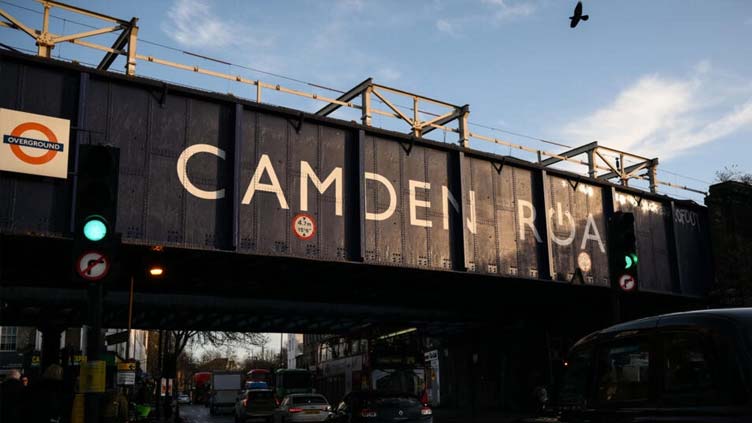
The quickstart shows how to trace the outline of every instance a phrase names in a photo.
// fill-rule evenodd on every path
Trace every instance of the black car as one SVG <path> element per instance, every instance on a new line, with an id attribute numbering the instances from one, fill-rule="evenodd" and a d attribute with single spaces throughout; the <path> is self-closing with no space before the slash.
<path id="1" fill-rule="evenodd" d="M 235 423 L 256 422 L 272 422 L 276 403 L 274 399 L 273 391 L 269 389 L 251 389 L 246 391 L 244 395 L 238 399 L 235 405 Z"/>
<path id="2" fill-rule="evenodd" d="M 327 421 L 339 423 L 380 422 L 389 422 L 410 423 L 414 422 L 427 423 L 433 423 L 431 408 L 420 402 L 416 396 L 404 393 L 395 393 L 372 391 L 360 391 L 348 393 Z"/>
<path id="3" fill-rule="evenodd" d="M 589 335 L 582 339 L 571 349 L 561 384 L 557 390 L 556 406 L 559 422 L 615 423 L 624 422 L 717 422 L 730 423 L 752 422 L 752 309 L 720 309 L 677 313 L 652 317 L 616 325 Z"/>

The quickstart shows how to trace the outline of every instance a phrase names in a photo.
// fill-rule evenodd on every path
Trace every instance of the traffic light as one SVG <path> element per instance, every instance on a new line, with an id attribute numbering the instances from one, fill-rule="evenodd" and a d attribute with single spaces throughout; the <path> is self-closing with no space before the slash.
<path id="1" fill-rule="evenodd" d="M 638 286 L 638 257 L 634 221 L 634 214 L 629 212 L 615 212 L 609 221 L 608 234 L 608 248 L 610 276 L 613 286 L 617 287 L 624 291 L 634 291 Z"/>
<path id="2" fill-rule="evenodd" d="M 73 258 L 76 279 L 92 282 L 98 281 L 113 273 L 112 269 L 117 257 L 121 237 L 114 231 L 116 222 L 119 164 L 119 149 L 113 147 L 96 145 L 79 145 L 75 199 L 76 203 L 74 215 L 75 220 Z"/>

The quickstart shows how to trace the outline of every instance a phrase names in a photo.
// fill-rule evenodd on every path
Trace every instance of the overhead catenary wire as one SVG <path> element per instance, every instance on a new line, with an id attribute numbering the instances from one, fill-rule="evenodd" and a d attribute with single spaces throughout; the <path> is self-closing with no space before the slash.
<path id="1" fill-rule="evenodd" d="M 139 43 L 144 43 L 176 52 L 223 64 L 228 65 L 271 76 L 278 78 L 283 79 L 318 88 L 340 93 L 344 93 L 345 91 L 287 76 L 251 67 L 229 62 L 204 55 L 188 51 L 161 43 L 142 38 L 139 38 Z M 66 22 L 70 22 L 91 29 L 96 29 L 99 27 L 62 17 L 51 13 L 50 17 Z M 43 15 L 43 12 L 9 2 L 4 0 L 0 0 L 0 3 L 16 7 L 36 14 Z"/>
<path id="2" fill-rule="evenodd" d="M 36 51 L 27 48 L 1 43 L 0 42 L 0 46 L 1 46 L 6 49 L 11 51 L 18 52 L 36 53 Z"/>
<path id="3" fill-rule="evenodd" d="M 573 146 L 553 141 L 547 140 L 541 138 L 512 131 L 494 127 L 476 123 L 470 122 L 469 121 L 469 125 L 512 135 L 528 139 L 562 147 L 567 148 L 574 148 Z"/>
<path id="4" fill-rule="evenodd" d="M 139 42 L 170 50 L 176 52 L 219 63 L 232 66 L 267 75 L 334 92 L 342 94 L 344 90 L 334 88 L 288 76 L 238 64 L 181 49 L 161 43 L 141 38 L 139 38 Z M 572 146 L 565 144 L 547 140 L 513 131 L 507 130 L 478 123 L 469 122 L 470 125 L 512 135 L 517 136 L 536 141 L 567 148 L 573 148 Z M 98 27 L 50 14 L 50 16 L 64 21 L 68 21 L 91 29 L 95 29 Z M 11 3 L 4 0 L 0 0 L 0 3 L 11 5 L 41 15 L 43 12 Z M 438 114 L 425 111 L 419 111 L 427 115 L 437 117 Z M 412 110 L 412 107 L 398 104 L 398 106 L 407 110 Z M 382 104 L 384 103 L 378 99 L 374 99 Z"/>
<path id="5" fill-rule="evenodd" d="M 4 48 L 8 50 L 13 51 L 17 53 L 20 53 L 21 51 L 19 48 L 8 45 L 4 43 L 0 43 L 0 47 Z M 29 51 L 28 49 L 27 51 Z"/>
<path id="6" fill-rule="evenodd" d="M 139 42 L 147 44 L 210 61 L 232 66 L 267 75 L 334 92 L 342 94 L 344 90 L 334 88 L 288 76 L 238 64 L 229 62 L 204 55 L 188 51 L 161 43 L 141 38 L 139 38 Z M 565 144 L 547 140 L 513 131 L 507 130 L 478 123 L 469 122 L 469 125 L 504 133 L 536 141 L 567 148 L 573 148 L 572 146 Z M 41 15 L 44 13 L 37 10 L 15 4 L 4 0 L 0 0 L 0 3 L 6 4 Z M 50 16 L 60 20 L 67 21 L 92 29 L 96 29 L 98 27 L 50 14 Z M 435 117 L 439 116 L 438 114 L 425 111 L 420 111 L 424 114 Z M 396 104 L 401 108 L 411 111 L 413 107 Z M 382 100 L 376 99 L 375 100 L 383 104 Z"/>
<path id="7" fill-rule="evenodd" d="M 153 41 L 140 38 L 139 42 L 170 50 L 176 52 L 206 60 L 259 73 L 313 87 L 338 93 L 344 93 L 345 91 L 276 73 L 234 63 L 177 48 Z M 566 148 L 574 148 L 570 145 L 518 132 L 473 122 L 468 122 L 469 125 L 515 136 L 539 142 Z M 96 26 L 50 14 L 50 17 L 63 21 L 64 29 L 67 22 L 96 30 Z M 662 167 L 659 171 L 710 185 L 707 181 L 667 170 Z M 41 15 L 43 12 L 3 0 L 0 3 Z M 426 111 L 417 110 L 418 113 L 436 117 L 440 115 Z M 507 142 L 497 142 L 501 140 L 493 139 L 495 143 L 509 146 L 511 152 L 513 145 Z M 558 157 L 568 161 L 584 163 L 580 161 L 562 157 L 555 154 L 551 157 Z M 411 107 L 397 104 L 398 107 L 408 110 L 415 110 Z M 491 140 L 491 138 L 471 134 L 475 137 L 484 140 Z M 530 149 L 515 145 L 514 147 L 530 152 Z M 434 125 L 430 125 L 442 129 L 446 134 L 447 128 Z M 3 48 L 12 49 L 14 48 L 0 43 Z M 675 187 L 697 191 L 680 185 Z M 58 58 L 61 58 L 60 50 L 58 50 Z M 21 49 L 30 52 L 34 50 Z M 549 155 L 552 153 L 540 152 Z M 92 64 L 86 63 L 91 66 L 97 66 Z M 379 99 L 375 100 L 383 104 Z M 311 98 L 317 99 L 315 95 Z M 276 90 L 280 90 L 279 85 Z M 66 60 L 75 60 L 66 58 Z M 75 61 L 79 63 L 85 62 Z"/>

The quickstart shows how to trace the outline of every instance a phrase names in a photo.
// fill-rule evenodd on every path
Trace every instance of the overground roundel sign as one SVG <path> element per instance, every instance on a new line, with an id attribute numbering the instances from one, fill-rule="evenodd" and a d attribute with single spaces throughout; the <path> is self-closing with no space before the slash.
<path id="1" fill-rule="evenodd" d="M 5 171 L 66 179 L 68 175 L 68 164 L 70 121 L 50 116 L 34 114 L 10 109 L 0 108 L 0 170 Z"/>
<path id="2" fill-rule="evenodd" d="M 13 153 L 19 160 L 32 165 L 41 165 L 53 160 L 58 153 L 58 149 L 62 150 L 62 145 L 56 146 L 59 143 L 53 131 L 43 124 L 36 122 L 25 122 L 15 127 L 11 132 L 11 136 L 17 139 L 22 137 L 26 132 L 34 130 L 43 134 L 46 138 L 47 143 L 37 141 L 35 145 L 45 145 L 47 152 L 39 156 L 35 156 L 27 154 L 22 150 L 20 144 L 13 144 L 9 147 Z"/>
<path id="3" fill-rule="evenodd" d="M 111 264 L 109 260 L 103 253 L 95 251 L 87 251 L 80 256 L 76 261 L 76 270 L 79 276 L 86 280 L 95 281 L 99 280 L 105 277 L 109 272 Z"/>
<path id="4" fill-rule="evenodd" d="M 315 221 L 313 217 L 309 215 L 304 213 L 300 213 L 293 218 L 292 223 L 292 228 L 294 233 L 299 239 L 304 240 L 309 240 L 315 235 L 317 230 Z"/>

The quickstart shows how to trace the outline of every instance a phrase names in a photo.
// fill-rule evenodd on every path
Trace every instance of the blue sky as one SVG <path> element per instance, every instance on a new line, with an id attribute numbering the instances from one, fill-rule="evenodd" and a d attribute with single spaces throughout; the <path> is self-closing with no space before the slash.
<path id="1" fill-rule="evenodd" d="M 752 1 L 583 1 L 589 20 L 570 30 L 568 19 L 576 2 L 560 0 L 371 1 L 361 0 L 317 1 L 222 1 L 218 0 L 120 1 L 68 1 L 73 4 L 121 18 L 139 17 L 139 53 L 336 97 L 335 93 L 234 66 L 218 64 L 150 44 L 152 42 L 225 60 L 231 63 L 345 90 L 370 76 L 380 83 L 460 105 L 470 104 L 471 122 L 574 146 L 597 140 L 605 145 L 661 160 L 661 168 L 696 180 L 659 171 L 660 179 L 705 190 L 717 170 L 732 164 L 751 172 L 752 166 Z M 139 62 L 137 74 L 254 99 L 254 87 Z M 41 11 L 41 4 L 27 0 L 3 0 L 0 7 L 38 28 L 42 17 L 7 3 Z M 51 20 L 51 29 L 62 34 L 87 30 L 75 22 L 95 24 L 91 19 L 75 17 L 65 11 L 52 11 L 58 18 Z M 503 132 L 472 126 L 474 132 L 557 153 L 565 149 Z M 102 55 L 67 43 L 57 47 L 52 55 L 96 63 Z M 265 101 L 312 111 L 323 104 L 271 92 Z M 14 46 L 33 49 L 33 41 L 24 35 L 0 27 L 0 41 Z M 474 148 L 531 159 L 521 152 L 479 141 L 472 144 Z M 664 188 L 662 192 L 702 202 L 702 196 Z M 377 125 L 408 130 L 393 123 L 377 121 Z M 90 39 L 108 45 L 112 35 Z M 342 118 L 355 119 L 358 113 L 339 112 Z M 122 70 L 123 62 L 118 60 L 112 69 Z M 431 135 L 443 140 L 440 130 Z"/>

